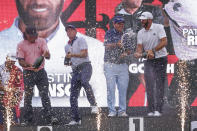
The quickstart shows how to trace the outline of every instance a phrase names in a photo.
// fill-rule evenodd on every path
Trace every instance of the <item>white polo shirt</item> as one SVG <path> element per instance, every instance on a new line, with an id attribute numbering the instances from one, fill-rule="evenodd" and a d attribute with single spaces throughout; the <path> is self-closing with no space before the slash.
<path id="1" fill-rule="evenodd" d="M 160 39 L 164 38 L 165 36 L 166 38 L 166 35 L 163 25 L 159 24 L 152 23 L 152 24 L 149 30 L 145 30 L 145 28 L 141 29 L 138 33 L 137 38 L 137 44 L 142 44 L 145 51 L 150 50 L 151 50 L 157 46 L 160 42 Z M 155 58 L 158 58 L 163 57 L 168 55 L 167 51 L 165 47 L 164 47 L 160 50 L 155 52 Z"/>
<path id="2" fill-rule="evenodd" d="M 67 44 L 65 47 L 65 53 L 68 54 L 66 53 L 70 52 L 74 54 L 78 54 L 82 51 L 81 50 L 87 49 L 88 51 L 88 46 L 84 38 L 82 37 L 77 37 L 76 40 L 75 39 L 73 43 L 71 47 L 71 44 Z M 85 62 L 89 62 L 89 56 L 88 56 L 84 58 L 73 57 L 71 58 L 72 66 L 75 67 Z"/>

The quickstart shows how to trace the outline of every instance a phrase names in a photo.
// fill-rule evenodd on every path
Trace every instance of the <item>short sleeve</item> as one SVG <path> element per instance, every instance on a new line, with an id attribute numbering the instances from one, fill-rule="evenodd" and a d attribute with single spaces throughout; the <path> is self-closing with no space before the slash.
<path id="1" fill-rule="evenodd" d="M 163 25 L 159 25 L 158 30 L 158 35 L 159 39 L 161 39 L 165 37 L 166 37 L 166 33 Z"/>
<path id="2" fill-rule="evenodd" d="M 65 49 L 65 50 L 66 55 L 69 51 L 70 53 L 70 46 L 67 44 L 64 49 Z"/>
<path id="3" fill-rule="evenodd" d="M 140 30 L 137 35 L 137 44 L 142 44 L 142 35 Z"/>
<path id="4" fill-rule="evenodd" d="M 81 38 L 79 44 L 80 42 L 80 49 L 83 50 L 88 49 L 87 43 L 84 38 Z"/>
<path id="5" fill-rule="evenodd" d="M 17 47 L 17 53 L 16 51 L 17 58 L 24 58 L 24 52 L 21 44 L 18 44 Z"/>
<path id="6" fill-rule="evenodd" d="M 42 41 L 42 47 L 43 53 L 47 51 L 49 51 L 47 44 L 45 39 L 40 40 Z"/>

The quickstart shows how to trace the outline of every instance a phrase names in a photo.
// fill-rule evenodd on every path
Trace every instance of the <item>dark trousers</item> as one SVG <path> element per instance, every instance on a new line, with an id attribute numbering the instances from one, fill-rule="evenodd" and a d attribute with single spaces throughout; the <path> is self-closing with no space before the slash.
<path id="1" fill-rule="evenodd" d="M 50 121 L 51 113 L 51 105 L 50 100 L 48 94 L 49 91 L 48 86 L 49 86 L 47 74 L 45 70 L 43 69 L 42 69 L 37 72 L 32 71 L 28 70 L 24 70 L 23 73 L 24 78 L 24 82 L 25 90 L 24 88 L 25 93 L 24 100 L 24 111 L 25 109 L 24 119 L 27 121 L 32 121 L 33 115 L 32 101 L 33 93 L 34 86 L 36 85 L 39 91 L 39 94 L 41 98 L 42 104 L 43 105 L 45 114 Z"/>
<path id="2" fill-rule="evenodd" d="M 3 115 L 4 117 L 4 113 L 5 107 L 2 105 L 4 105 L 3 100 L 3 96 L 5 95 L 1 94 L 0 95 L 0 125 L 3 125 L 4 120 Z"/>
<path id="3" fill-rule="evenodd" d="M 91 79 L 92 71 L 92 67 L 90 63 L 84 63 L 73 69 L 73 74 L 71 82 L 71 93 L 70 97 L 71 111 L 71 116 L 73 120 L 78 121 L 80 120 L 78 109 L 78 98 L 80 91 L 81 87 L 83 87 L 84 88 L 89 102 L 91 106 L 95 106 L 97 105 L 95 99 L 91 85 L 89 83 L 90 77 Z"/>
<path id="4" fill-rule="evenodd" d="M 163 58 L 159 58 L 150 60 L 146 60 L 144 63 L 144 67 L 145 67 L 144 71 L 144 75 L 146 84 L 146 90 L 147 94 L 148 106 L 149 112 L 157 111 L 162 112 L 162 108 L 164 101 L 163 99 L 164 95 L 164 90 L 166 75 L 167 61 L 167 57 L 161 57 Z M 154 91 L 154 87 L 156 87 L 155 89 Z M 155 97 L 154 95 L 155 93 Z"/>

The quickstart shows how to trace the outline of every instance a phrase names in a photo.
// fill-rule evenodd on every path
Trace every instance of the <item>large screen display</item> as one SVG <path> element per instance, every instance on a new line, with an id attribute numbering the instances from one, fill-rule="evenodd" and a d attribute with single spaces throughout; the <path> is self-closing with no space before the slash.
<path id="1" fill-rule="evenodd" d="M 69 40 L 63 27 L 69 24 L 73 24 L 77 28 L 78 36 L 84 37 L 88 44 L 89 57 L 93 68 L 93 73 L 90 82 L 92 86 L 98 105 L 102 107 L 107 107 L 107 93 L 106 80 L 103 69 L 104 61 L 104 44 L 103 46 L 105 32 L 111 28 L 111 20 L 115 14 L 123 8 L 122 0 L 55 0 L 51 3 L 47 3 L 40 1 L 40 7 L 50 10 L 47 13 L 40 16 L 30 11 L 30 8 L 34 8 L 36 5 L 33 0 L 0 0 L 0 64 L 4 63 L 6 55 L 11 52 L 11 53 L 16 52 L 16 48 L 18 43 L 23 40 L 22 32 L 24 32 L 23 28 L 20 24 L 19 16 L 27 23 L 36 23 L 38 28 L 42 30 L 53 27 L 53 23 L 56 19 L 60 20 L 58 25 L 52 33 L 46 37 L 48 47 L 51 54 L 51 59 L 45 61 L 45 68 L 48 74 L 49 84 L 49 93 L 51 100 L 52 107 L 65 107 L 70 106 L 69 98 L 70 94 L 70 84 L 72 76 L 72 71 L 70 66 L 65 66 L 64 61 L 65 53 L 64 48 L 68 41 Z M 143 82 L 143 78 L 144 68 L 143 59 L 139 59 L 138 62 L 129 63 L 129 85 L 127 93 L 127 103 L 129 107 L 138 106 L 148 106 L 145 85 Z M 174 53 L 172 42 L 172 40 L 168 40 L 168 44 L 167 48 L 169 55 L 168 54 L 167 76 L 165 97 L 168 97 L 169 91 L 174 86 L 170 86 L 174 73 L 174 65 L 178 60 Z M 79 106 L 83 107 L 90 106 L 83 88 L 82 89 L 79 96 Z M 35 87 L 33 101 L 33 106 L 37 107 L 42 106 L 40 99 L 38 90 Z M 146 5 L 158 7 L 163 5 L 161 2 L 157 0 L 145 0 Z M 116 97 L 116 105 L 118 105 L 118 97 Z M 166 30 L 168 36 L 170 30 Z M 118 96 L 118 90 L 116 90 L 116 96 Z M 28 2 L 31 3 L 29 7 Z M 196 105 L 194 101 L 193 105 Z M 43 10 L 38 10 L 38 12 Z"/>

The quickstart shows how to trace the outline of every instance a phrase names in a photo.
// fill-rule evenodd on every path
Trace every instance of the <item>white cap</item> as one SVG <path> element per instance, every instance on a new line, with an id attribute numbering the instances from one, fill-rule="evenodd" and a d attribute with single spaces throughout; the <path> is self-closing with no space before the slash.
<path id="1" fill-rule="evenodd" d="M 139 19 L 144 20 L 149 19 L 153 19 L 153 17 L 152 13 L 148 12 L 143 12 L 139 18 Z"/>
<path id="2" fill-rule="evenodd" d="M 8 60 L 13 61 L 17 61 L 17 58 L 15 54 L 14 54 L 8 53 L 10 54 L 7 54 L 6 58 L 6 62 Z"/>

